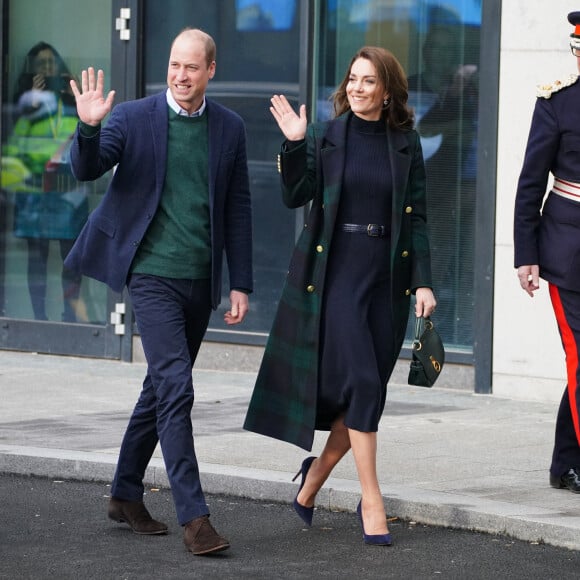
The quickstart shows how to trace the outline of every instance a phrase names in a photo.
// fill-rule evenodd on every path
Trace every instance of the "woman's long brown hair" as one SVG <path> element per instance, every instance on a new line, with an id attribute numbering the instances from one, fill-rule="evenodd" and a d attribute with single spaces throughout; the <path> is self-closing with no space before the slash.
<path id="1" fill-rule="evenodd" d="M 408 97 L 408 84 L 406 75 L 400 63 L 390 51 L 381 47 L 371 46 L 363 46 L 353 57 L 343 80 L 332 96 L 335 116 L 339 116 L 350 109 L 346 92 L 346 87 L 349 81 L 350 73 L 353 63 L 360 58 L 364 58 L 372 63 L 377 73 L 378 83 L 389 95 L 390 101 L 388 105 L 383 108 L 382 117 L 389 127 L 402 130 L 407 130 L 412 128 L 414 124 L 414 111 L 407 105 Z"/>

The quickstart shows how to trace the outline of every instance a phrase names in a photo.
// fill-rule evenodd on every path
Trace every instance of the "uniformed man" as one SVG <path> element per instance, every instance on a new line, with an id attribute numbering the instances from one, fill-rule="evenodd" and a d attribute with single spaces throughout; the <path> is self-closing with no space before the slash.
<path id="1" fill-rule="evenodd" d="M 550 484 L 556 488 L 565 488 L 575 493 L 580 493 L 580 370 L 579 357 L 580 335 L 580 106 L 580 83 L 575 73 L 564 80 L 539 87 L 523 165 L 517 188 L 514 223 L 515 266 L 521 286 L 531 297 L 538 288 L 540 276 L 548 282 L 550 295 L 566 357 L 568 383 L 560 404 L 556 423 L 555 442 L 550 470 Z M 570 46 L 580 72 L 580 12 L 571 12 L 567 18 L 575 28 L 571 35 Z M 553 175 L 553 185 L 544 202 L 549 173 Z"/>

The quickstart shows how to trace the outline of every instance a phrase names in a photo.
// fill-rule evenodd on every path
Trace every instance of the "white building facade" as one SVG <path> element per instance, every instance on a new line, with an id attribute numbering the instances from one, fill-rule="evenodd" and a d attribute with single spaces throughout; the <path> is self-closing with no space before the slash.
<path id="1" fill-rule="evenodd" d="M 536 85 L 549 83 L 577 72 L 576 61 L 569 48 L 569 35 L 574 30 L 567 20 L 567 13 L 580 9 L 580 4 L 571 0 L 562 0 L 550 5 L 534 0 L 510 0 L 502 2 L 501 21 L 500 74 L 497 163 L 496 228 L 495 240 L 492 392 L 499 396 L 555 401 L 559 401 L 566 383 L 564 354 L 549 297 L 547 283 L 542 279 L 540 289 L 531 300 L 521 288 L 513 264 L 513 218 L 514 198 L 536 97 Z"/>

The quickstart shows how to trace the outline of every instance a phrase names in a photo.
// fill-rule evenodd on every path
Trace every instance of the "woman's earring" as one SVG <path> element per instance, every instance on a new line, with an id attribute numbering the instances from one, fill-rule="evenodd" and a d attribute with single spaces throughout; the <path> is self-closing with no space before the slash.
<path id="1" fill-rule="evenodd" d="M 390 103 L 391 99 L 388 97 L 386 98 L 385 98 L 383 102 L 384 108 L 388 107 L 388 106 Z"/>

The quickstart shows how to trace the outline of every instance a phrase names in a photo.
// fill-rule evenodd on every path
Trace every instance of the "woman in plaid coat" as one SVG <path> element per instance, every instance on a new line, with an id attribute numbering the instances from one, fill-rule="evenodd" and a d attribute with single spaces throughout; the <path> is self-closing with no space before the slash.
<path id="1" fill-rule="evenodd" d="M 403 344 L 412 293 L 416 296 L 415 315 L 430 316 L 436 304 L 431 287 L 431 266 L 426 221 L 425 169 L 418 135 L 413 129 L 413 113 L 407 106 L 407 82 L 401 65 L 389 51 L 376 47 L 364 47 L 358 51 L 334 96 L 335 120 L 308 125 L 304 104 L 297 115 L 283 95 L 273 96 L 271 111 L 286 139 L 282 147 L 280 166 L 284 204 L 293 209 L 311 202 L 310 213 L 292 257 L 286 282 L 260 369 L 244 427 L 249 430 L 311 449 L 315 429 L 330 431 L 324 450 L 318 458 L 307 457 L 297 475 L 302 475 L 299 491 L 294 501 L 294 509 L 307 524 L 311 523 L 316 494 L 340 459 L 352 448 L 363 495 L 358 510 L 366 544 L 391 545 L 376 469 L 377 429 L 386 400 L 386 386 Z"/>

